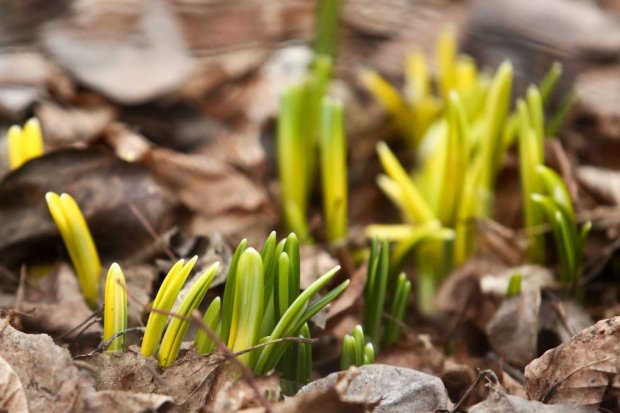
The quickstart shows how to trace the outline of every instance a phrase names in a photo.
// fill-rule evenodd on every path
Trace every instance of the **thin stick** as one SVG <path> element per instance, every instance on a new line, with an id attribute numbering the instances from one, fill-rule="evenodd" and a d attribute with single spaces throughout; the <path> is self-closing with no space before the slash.
<path id="1" fill-rule="evenodd" d="M 167 244 L 155 230 L 151 224 L 148 221 L 144 215 L 137 207 L 134 203 L 130 202 L 128 205 L 129 209 L 138 220 L 147 232 L 156 243 L 168 257 L 170 259 L 174 261 L 178 258 L 172 251 Z"/>
<path id="2" fill-rule="evenodd" d="M 492 370 L 483 370 L 478 372 L 478 376 L 474 382 L 466 391 L 461 398 L 450 412 L 450 413 L 454 413 L 459 412 L 462 404 L 464 404 L 472 392 L 482 380 L 484 377 L 490 382 L 492 379 L 495 383 L 499 382 L 498 378 Z"/>

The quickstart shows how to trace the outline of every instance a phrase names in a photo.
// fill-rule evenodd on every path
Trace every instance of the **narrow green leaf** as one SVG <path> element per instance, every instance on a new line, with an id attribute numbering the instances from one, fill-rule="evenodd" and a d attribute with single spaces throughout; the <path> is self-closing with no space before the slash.
<path id="1" fill-rule="evenodd" d="M 205 313 L 202 320 L 205 326 L 211 331 L 215 333 L 219 322 L 221 305 L 221 301 L 220 297 L 216 297 L 210 304 Z M 212 352 L 215 348 L 216 344 L 203 329 L 199 329 L 195 337 L 194 344 L 199 354 L 206 354 Z"/>
<path id="2" fill-rule="evenodd" d="M 221 325 L 221 338 L 224 343 L 228 342 L 231 325 L 234 306 L 234 297 L 236 286 L 236 276 L 239 259 L 241 255 L 247 248 L 247 239 L 243 239 L 239 244 L 234 253 L 228 268 L 227 276 L 224 289 Z"/>
<path id="3" fill-rule="evenodd" d="M 109 269 L 106 280 L 105 288 L 104 307 L 104 331 L 103 340 L 107 341 L 117 334 L 124 332 L 127 328 L 127 298 L 125 278 L 120 267 L 117 263 L 113 263 Z M 111 342 L 106 351 L 112 353 L 122 351 L 124 341 L 124 335 L 120 335 Z"/>
<path id="4" fill-rule="evenodd" d="M 252 248 L 248 248 L 240 256 L 237 268 L 234 298 L 234 306 L 228 343 L 230 350 L 234 352 L 244 350 L 253 346 L 258 342 L 264 304 L 264 270 L 260 254 Z M 239 360 L 247 364 L 249 360 L 249 354 L 240 355 Z"/>
<path id="5" fill-rule="evenodd" d="M 168 326 L 162 340 L 158 354 L 159 364 L 163 367 L 168 367 L 176 360 L 181 345 L 189 326 L 189 321 L 178 317 L 173 317 Z M 179 316 L 187 317 L 198 308 L 208 290 L 210 285 L 215 277 L 219 264 L 216 262 L 203 272 L 192 286 L 190 290 L 179 306 L 176 312 Z"/>
<path id="6" fill-rule="evenodd" d="M 151 311 L 147 322 L 141 348 L 141 354 L 145 357 L 149 357 L 154 354 L 158 346 L 165 327 L 168 315 L 163 313 L 170 311 L 186 280 L 197 260 L 197 256 L 194 256 L 191 260 L 186 263 L 180 259 L 171 269 L 166 276 L 159 290 L 153 303 L 152 308 L 159 310 L 161 312 L 155 312 Z"/>

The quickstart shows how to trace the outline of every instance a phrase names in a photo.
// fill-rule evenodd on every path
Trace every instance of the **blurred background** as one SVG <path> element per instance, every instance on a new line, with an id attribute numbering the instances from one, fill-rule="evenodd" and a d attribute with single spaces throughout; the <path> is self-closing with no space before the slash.
<path id="1" fill-rule="evenodd" d="M 397 86 L 402 84 L 405 55 L 418 48 L 432 56 L 440 31 L 449 26 L 458 34 L 459 49 L 473 57 L 480 68 L 492 71 L 506 58 L 514 62 L 516 85 L 513 96 L 521 96 L 526 85 L 539 82 L 555 60 L 565 67 L 557 92 L 562 95 L 575 88 L 579 97 L 560 135 L 571 155 L 584 162 L 616 170 L 618 164 L 620 128 L 620 30 L 618 1 L 525 0 L 470 1 L 348 0 L 337 3 L 328 0 L 230 1 L 206 0 L 6 0 L 0 4 L 0 131 L 2 154 L 0 173 L 7 174 L 5 132 L 8 126 L 34 116 L 42 122 L 46 153 L 68 148 L 102 147 L 126 160 L 140 160 L 159 173 L 158 182 L 164 181 L 181 204 L 190 229 L 199 233 L 222 232 L 228 236 L 261 239 L 279 223 L 274 155 L 274 127 L 281 90 L 303 76 L 322 35 L 330 37 L 336 64 L 330 93 L 344 99 L 351 181 L 350 220 L 354 228 L 377 219 L 377 202 L 384 202 L 373 183 L 378 170 L 374 147 L 378 140 L 394 140 L 395 131 L 386 112 L 359 82 L 360 70 L 369 67 Z M 0 228 L 0 253 L 53 230 L 37 191 L 28 204 L 23 186 L 4 187 L 0 221 L 20 223 Z M 41 188 L 65 188 L 70 178 L 101 167 L 63 159 L 64 173 L 55 168 L 34 172 Z M 75 195 L 79 199 L 96 199 L 96 188 L 113 187 L 115 180 L 106 178 Z M 162 201 L 160 210 L 152 211 L 141 205 L 153 222 L 169 228 L 171 220 L 161 218 L 170 206 Z M 333 28 L 320 27 L 321 9 L 335 8 L 338 24 Z M 26 205 L 35 205 L 44 221 L 32 223 L 25 218 Z M 84 205 L 87 216 L 98 213 L 102 205 Z M 115 242 L 98 241 L 102 248 Z M 154 155 L 146 148 L 160 148 Z M 103 217 L 104 222 L 113 222 L 109 215 Z"/>

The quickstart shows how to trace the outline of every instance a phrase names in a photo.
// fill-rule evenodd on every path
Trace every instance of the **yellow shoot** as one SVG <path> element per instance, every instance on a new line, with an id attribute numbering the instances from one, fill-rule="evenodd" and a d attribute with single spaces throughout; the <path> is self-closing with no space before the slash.
<path id="1" fill-rule="evenodd" d="M 26 122 L 23 129 L 16 125 L 10 127 L 7 135 L 8 149 L 10 168 L 13 170 L 17 169 L 30 159 L 43 155 L 43 141 L 40 123 L 35 117 Z"/>
<path id="2" fill-rule="evenodd" d="M 124 275 L 120 267 L 117 263 L 113 263 L 110 268 L 107 275 L 105 288 L 104 307 L 104 341 L 107 341 L 116 335 L 123 332 L 127 329 L 127 297 L 125 279 Z M 121 334 L 110 343 L 106 351 L 112 353 L 122 351 L 125 336 Z"/>
<path id="3" fill-rule="evenodd" d="M 49 191 L 45 196 L 49 210 L 58 228 L 73 264 L 81 288 L 88 305 L 93 309 L 97 307 L 98 290 L 101 265 L 93 239 L 83 215 L 77 204 L 69 194 L 64 193 L 60 195 Z"/>

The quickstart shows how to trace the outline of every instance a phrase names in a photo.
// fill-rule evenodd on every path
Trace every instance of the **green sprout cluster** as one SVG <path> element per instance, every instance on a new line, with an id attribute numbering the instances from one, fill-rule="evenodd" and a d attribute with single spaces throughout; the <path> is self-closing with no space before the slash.
<path id="1" fill-rule="evenodd" d="M 536 169 L 536 176 L 540 182 L 541 192 L 532 194 L 532 201 L 541 207 L 551 228 L 559 257 L 560 265 L 560 280 L 567 285 L 574 286 L 582 270 L 583 248 L 586 238 L 591 228 L 591 223 L 588 221 L 579 228 L 577 222 L 573 205 L 564 181 L 555 171 L 540 164 Z"/>
<path id="2" fill-rule="evenodd" d="M 210 303 L 203 317 L 204 326 L 212 332 L 234 353 L 241 353 L 238 359 L 258 374 L 264 374 L 276 368 L 282 373 L 284 390 L 291 392 L 309 381 L 312 367 L 310 344 L 302 342 L 297 343 L 283 342 L 277 340 L 292 337 L 310 338 L 310 332 L 307 322 L 336 298 L 348 287 L 349 280 L 344 281 L 321 297 L 312 301 L 313 297 L 330 282 L 340 268 L 335 267 L 316 280 L 303 292 L 300 288 L 300 256 L 298 239 L 293 233 L 278 243 L 274 231 L 267 239 L 260 252 L 248 247 L 246 240 L 242 241 L 235 251 L 228 270 L 223 299 L 217 297 Z M 167 367 L 175 361 L 189 326 L 187 318 L 200 306 L 218 269 L 218 263 L 213 264 L 198 277 L 173 314 L 171 310 L 188 276 L 194 267 L 197 256 L 188 261 L 179 260 L 168 272 L 153 302 L 141 347 L 141 354 L 146 357 L 157 356 L 161 366 Z M 104 329 L 104 340 L 114 339 L 109 351 L 120 351 L 123 340 L 114 338 L 126 329 L 126 295 L 122 273 L 117 264 L 112 264 L 106 285 Z M 215 350 L 217 344 L 212 336 L 201 330 L 195 335 L 194 344 L 199 354 L 206 354 Z M 123 288 L 115 288 L 115 284 L 122 284 Z"/>
<path id="3" fill-rule="evenodd" d="M 346 370 L 353 366 L 360 366 L 374 363 L 375 355 L 374 348 L 372 343 L 366 343 L 363 328 L 359 325 L 355 327 L 350 335 L 345 335 L 342 346 L 340 365 L 341 370 Z"/>
<path id="4" fill-rule="evenodd" d="M 395 280 L 390 280 L 390 256 L 388 239 L 384 239 L 380 245 L 375 237 L 372 242 L 367 272 L 367 279 L 364 292 L 365 303 L 364 310 L 364 330 L 370 342 L 377 350 L 380 342 L 386 346 L 394 344 L 400 338 L 401 326 L 403 321 L 411 290 L 411 284 L 405 273 L 400 273 Z M 392 298 L 387 312 L 389 317 L 387 323 L 382 323 L 383 315 L 386 304 L 386 295 Z M 381 325 L 386 325 L 382 332 Z"/>
<path id="5" fill-rule="evenodd" d="M 492 77 L 479 72 L 470 57 L 457 54 L 455 33 L 447 29 L 441 34 L 437 48 L 437 73 L 433 80 L 423 54 L 415 52 L 408 58 L 405 73 L 405 96 L 401 95 L 375 72 L 367 71 L 362 74 L 362 79 L 371 92 L 391 113 L 397 126 L 416 153 L 416 169 L 410 174 L 384 142 L 377 144 L 378 155 L 385 173 L 377 178 L 378 186 L 399 209 L 406 224 L 368 226 L 368 236 L 386 236 L 397 243 L 393 259 L 395 264 L 402 264 L 405 253 L 414 252 L 416 256 L 418 305 L 425 314 L 432 311 L 432 297 L 443 279 L 455 265 L 462 264 L 475 249 L 475 220 L 490 218 L 493 206 L 495 182 L 506 153 L 517 137 L 521 153 L 522 170 L 532 170 L 543 161 L 542 143 L 545 135 L 543 108 L 548 102 L 561 73 L 561 66 L 555 63 L 541 84 L 541 93 L 534 87 L 529 89 L 527 99 L 520 100 L 516 112 L 510 112 L 513 71 L 510 61 L 503 62 Z M 522 179 L 525 195 L 526 227 L 532 228 L 541 223 L 543 214 L 534 208 L 530 195 L 539 190 L 528 176 Z M 541 235 L 530 234 L 530 255 L 543 254 Z M 563 103 L 553 119 L 554 126 L 560 124 L 572 101 L 572 94 Z M 419 240 L 421 232 L 430 237 L 413 249 L 411 240 Z"/>
<path id="6" fill-rule="evenodd" d="M 552 68 L 546 80 L 542 82 L 540 91 L 534 85 L 528 88 L 526 99 L 518 99 L 517 106 L 518 139 L 520 158 L 520 172 L 524 212 L 524 221 L 528 242 L 527 254 L 530 261 L 538 263 L 545 263 L 545 242 L 544 233 L 540 230 L 546 222 L 551 226 L 560 261 L 560 280 L 567 285 L 574 284 L 581 272 L 583 249 L 583 245 L 591 226 L 588 221 L 579 229 L 577 225 L 573 204 L 565 184 L 558 174 L 544 165 L 544 140 L 549 132 L 544 123 L 544 103 L 548 100 L 550 84 L 557 82 L 557 69 Z"/>
<path id="7" fill-rule="evenodd" d="M 347 188 L 346 143 L 342 104 L 335 99 L 325 96 L 331 72 L 331 58 L 325 55 L 317 55 L 311 69 L 302 83 L 293 85 L 286 89 L 282 95 L 278 119 L 277 142 L 278 161 L 283 213 L 287 227 L 299 235 L 301 241 L 309 242 L 311 238 L 307 220 L 309 197 L 314 182 L 317 159 L 317 148 L 320 157 L 326 239 L 331 245 L 343 241 L 347 234 Z"/>

